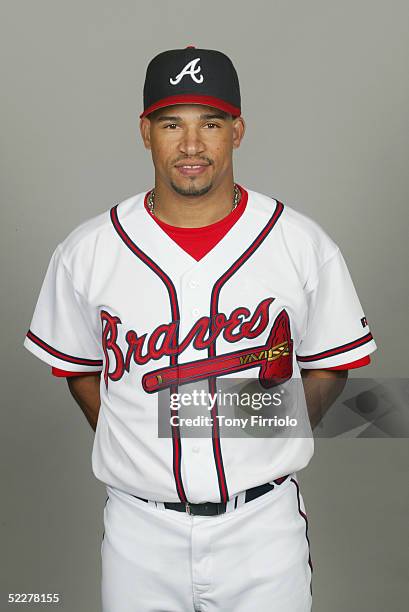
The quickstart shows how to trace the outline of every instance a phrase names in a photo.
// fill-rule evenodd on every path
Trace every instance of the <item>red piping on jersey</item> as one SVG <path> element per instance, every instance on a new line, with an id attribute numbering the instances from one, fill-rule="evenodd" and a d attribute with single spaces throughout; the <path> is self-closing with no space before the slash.
<path id="1" fill-rule="evenodd" d="M 297 356 L 297 360 L 300 362 L 307 362 L 314 361 L 341 354 L 348 351 L 352 350 L 365 344 L 372 340 L 374 338 L 370 332 L 364 336 L 353 341 L 318 353 L 306 356 Z"/>
<path id="2" fill-rule="evenodd" d="M 115 229 L 120 237 L 129 249 L 159 277 L 167 288 L 171 308 L 172 322 L 179 323 L 180 319 L 179 309 L 176 290 L 171 280 L 165 272 L 147 255 L 133 242 L 119 222 L 116 205 L 111 209 L 110 214 L 111 220 Z M 182 450 L 180 438 L 180 431 L 178 425 L 171 425 L 173 448 L 173 471 L 178 495 L 181 502 L 187 502 L 187 498 L 185 492 L 182 480 L 181 471 L 181 460 Z M 178 361 L 178 355 L 170 355 L 170 365 L 177 365 Z M 178 385 L 173 385 L 170 390 L 171 393 L 178 393 Z M 178 411 L 171 408 L 171 415 L 176 416 Z M 176 333 L 176 338 L 178 343 L 179 327 Z M 148 194 L 149 192 L 145 196 L 145 203 Z"/>
<path id="3" fill-rule="evenodd" d="M 31 341 L 51 355 L 61 360 L 79 365 L 94 366 L 101 366 L 103 362 L 99 359 L 94 360 L 90 359 L 86 359 L 73 356 L 67 354 L 59 351 L 48 344 L 37 336 L 30 330 L 27 332 L 27 336 Z"/>
<path id="4" fill-rule="evenodd" d="M 276 207 L 272 216 L 263 229 L 251 244 L 220 278 L 216 282 L 213 286 L 210 303 L 210 321 L 218 312 L 218 303 L 220 292 L 223 286 L 232 276 L 254 253 L 274 227 L 284 208 L 283 204 L 277 201 Z M 212 416 L 212 434 L 213 448 L 221 498 L 221 502 L 226 503 L 229 499 L 229 494 L 223 464 L 222 453 L 220 443 L 219 431 L 217 415 L 217 403 L 216 400 L 211 412 Z M 212 376 L 209 380 L 209 392 L 216 397 L 216 378 Z M 216 356 L 216 342 L 208 347 L 208 354 L 209 358 Z"/>

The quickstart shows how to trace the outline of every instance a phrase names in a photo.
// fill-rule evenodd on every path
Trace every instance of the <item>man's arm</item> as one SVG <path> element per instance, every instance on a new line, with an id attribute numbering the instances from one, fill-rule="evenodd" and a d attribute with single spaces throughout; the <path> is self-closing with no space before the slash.
<path id="1" fill-rule="evenodd" d="M 97 424 L 100 407 L 100 380 L 101 372 L 96 373 L 87 373 L 87 375 L 80 375 L 67 378 L 67 384 L 72 395 L 80 407 L 92 428 L 95 432 Z"/>
<path id="2" fill-rule="evenodd" d="M 322 369 L 301 369 L 301 374 L 312 431 L 313 430 L 336 399 L 340 395 L 344 388 L 348 377 L 348 370 L 341 370 L 333 371 Z"/>

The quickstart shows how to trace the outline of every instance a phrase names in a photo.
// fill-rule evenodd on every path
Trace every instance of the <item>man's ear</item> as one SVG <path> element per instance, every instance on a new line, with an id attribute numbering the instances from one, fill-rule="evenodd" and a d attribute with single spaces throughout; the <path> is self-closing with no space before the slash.
<path id="1" fill-rule="evenodd" d="M 151 123 L 149 119 L 146 117 L 141 117 L 139 126 L 141 135 L 144 145 L 146 149 L 151 149 L 151 145 L 150 134 Z"/>
<path id="2" fill-rule="evenodd" d="M 239 116 L 233 120 L 233 148 L 237 148 L 239 147 L 244 136 L 245 131 L 246 127 L 243 117 Z"/>

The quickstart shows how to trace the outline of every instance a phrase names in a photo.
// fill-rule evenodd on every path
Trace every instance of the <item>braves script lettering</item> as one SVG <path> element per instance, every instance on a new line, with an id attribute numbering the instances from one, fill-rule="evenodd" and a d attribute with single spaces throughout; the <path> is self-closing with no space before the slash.
<path id="1" fill-rule="evenodd" d="M 224 339 L 231 343 L 238 342 L 244 338 L 253 339 L 259 336 L 267 327 L 269 320 L 269 307 L 275 298 L 266 298 L 259 303 L 252 314 L 247 307 L 239 307 L 234 309 L 228 318 L 224 313 L 217 313 L 213 318 L 207 317 L 202 317 L 195 322 L 190 330 L 182 340 L 178 342 L 178 321 L 160 325 L 149 335 L 145 333 L 139 336 L 135 330 L 128 330 L 125 335 L 127 346 L 125 353 L 121 348 L 118 342 L 118 327 L 121 323 L 121 319 L 102 309 L 100 314 L 103 328 L 102 335 L 102 344 L 105 357 L 104 380 L 108 388 L 108 380 L 117 381 L 121 379 L 125 371 L 129 372 L 132 363 L 143 365 L 152 360 L 157 360 L 164 356 L 172 356 L 179 355 L 190 345 L 199 350 L 205 350 L 215 343 L 217 338 L 222 334 Z"/>

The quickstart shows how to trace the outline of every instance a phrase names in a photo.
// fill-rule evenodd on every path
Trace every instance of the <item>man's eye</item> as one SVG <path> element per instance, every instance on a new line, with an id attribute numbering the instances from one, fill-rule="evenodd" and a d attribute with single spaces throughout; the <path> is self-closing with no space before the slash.
<path id="1" fill-rule="evenodd" d="M 165 128 L 172 128 L 172 129 L 177 127 L 177 124 L 173 123 L 174 124 L 169 124 L 165 125 Z"/>
<path id="2" fill-rule="evenodd" d="M 213 123 L 206 123 L 206 126 L 209 127 L 213 128 L 216 127 L 220 127 L 217 124 Z"/>

